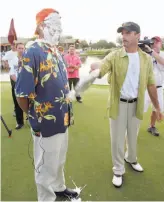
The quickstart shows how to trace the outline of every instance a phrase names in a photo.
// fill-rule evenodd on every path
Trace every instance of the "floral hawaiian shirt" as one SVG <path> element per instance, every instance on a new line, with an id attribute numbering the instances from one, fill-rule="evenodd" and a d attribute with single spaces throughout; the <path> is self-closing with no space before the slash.
<path id="1" fill-rule="evenodd" d="M 34 132 L 41 132 L 43 137 L 49 137 L 59 133 L 64 133 L 69 125 L 71 125 L 73 121 L 72 105 L 70 101 L 67 97 L 69 90 L 66 68 L 62 58 L 60 54 L 52 49 L 49 45 L 41 41 L 36 41 L 28 47 L 25 51 L 23 58 L 23 64 L 19 71 L 18 78 L 16 84 L 15 91 L 17 97 L 23 97 L 29 99 L 29 120 L 31 127 Z"/>

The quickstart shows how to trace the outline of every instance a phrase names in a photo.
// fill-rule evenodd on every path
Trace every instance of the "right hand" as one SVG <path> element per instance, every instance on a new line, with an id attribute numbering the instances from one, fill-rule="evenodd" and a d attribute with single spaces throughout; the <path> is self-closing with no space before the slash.
<path id="1" fill-rule="evenodd" d="M 98 69 L 100 69 L 100 63 L 98 62 L 94 63 L 92 63 L 90 68 L 90 72 L 88 73 L 90 73 L 95 70 Z"/>
<path id="2" fill-rule="evenodd" d="M 160 110 L 156 110 L 157 121 L 160 122 L 164 120 L 164 116 L 161 112 Z"/>

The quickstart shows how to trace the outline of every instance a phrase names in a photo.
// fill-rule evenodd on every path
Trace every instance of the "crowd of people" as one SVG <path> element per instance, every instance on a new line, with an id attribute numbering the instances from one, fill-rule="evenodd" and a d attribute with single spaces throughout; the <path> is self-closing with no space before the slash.
<path id="1" fill-rule="evenodd" d="M 68 54 L 64 54 L 64 49 L 58 45 L 59 40 L 61 33 L 61 18 L 59 12 L 53 9 L 42 9 L 36 16 L 36 33 L 39 38 L 25 48 L 23 44 L 19 43 L 12 46 L 12 50 L 4 56 L 3 60 L 8 62 L 10 69 L 10 74 L 12 90 L 12 94 L 15 106 L 17 124 L 16 129 L 22 128 L 23 124 L 23 111 L 27 114 L 31 128 L 34 145 L 35 180 L 37 188 L 38 201 L 55 201 L 57 196 L 62 196 L 75 198 L 78 197 L 78 192 L 65 187 L 64 167 L 68 145 L 68 130 L 69 126 L 74 124 L 72 101 L 68 98 L 71 88 L 76 86 L 79 81 L 79 70 L 81 63 L 79 56 L 75 54 L 75 45 L 70 45 Z M 164 109 L 162 85 L 164 81 L 164 55 L 160 51 L 162 44 L 160 37 L 153 37 L 154 43 L 151 47 L 147 47 L 148 53 L 143 52 L 138 46 L 138 41 L 140 38 L 140 29 L 139 25 L 133 22 L 126 22 L 119 27 L 117 32 L 122 34 L 123 42 L 123 47 L 116 50 L 110 53 L 99 63 L 93 63 L 91 66 L 91 72 L 96 70 L 100 71 L 97 78 L 102 78 L 105 74 L 109 73 L 110 93 L 109 116 L 110 124 L 111 150 L 113 165 L 113 177 L 112 182 L 115 187 L 120 187 L 123 183 L 123 176 L 125 172 L 124 160 L 131 165 L 134 170 L 140 172 L 144 170 L 137 160 L 137 140 L 140 124 L 143 117 L 145 105 L 147 106 L 151 99 L 153 106 L 150 128 L 147 130 L 155 136 L 160 135 L 155 126 L 156 120 L 159 121 L 163 120 L 163 113 Z M 77 102 L 82 103 L 82 97 L 77 92 L 76 97 Z M 125 153 L 124 150 L 125 137 L 126 137 L 127 149 Z M 148 93 L 145 94 L 146 88 Z"/>

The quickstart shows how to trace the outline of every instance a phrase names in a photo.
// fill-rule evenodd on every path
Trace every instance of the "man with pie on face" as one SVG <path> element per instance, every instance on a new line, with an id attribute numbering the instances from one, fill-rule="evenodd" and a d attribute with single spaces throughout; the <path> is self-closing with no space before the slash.
<path id="1" fill-rule="evenodd" d="M 38 201 L 55 201 L 57 196 L 64 196 L 70 198 L 77 198 L 78 193 L 70 189 L 66 188 L 65 184 L 64 169 L 68 144 L 68 128 L 73 122 L 73 118 L 72 105 L 67 96 L 69 89 L 66 68 L 62 58 L 56 47 L 59 41 L 62 29 L 61 28 L 61 18 L 58 11 L 48 8 L 40 11 L 36 16 L 37 27 L 36 28 L 36 33 L 39 39 L 38 39 L 32 43 L 27 44 L 25 52 L 23 56 L 23 64 L 20 68 L 16 85 L 16 94 L 18 102 L 23 111 L 28 114 L 34 145 L 35 182 L 36 182 Z"/>

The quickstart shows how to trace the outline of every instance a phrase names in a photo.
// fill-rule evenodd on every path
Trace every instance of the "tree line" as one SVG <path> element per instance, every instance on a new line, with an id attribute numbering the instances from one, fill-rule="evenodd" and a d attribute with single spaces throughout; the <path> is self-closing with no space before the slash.
<path id="1" fill-rule="evenodd" d="M 112 42 L 107 42 L 109 41 L 105 40 L 102 39 L 94 43 L 91 42 L 91 40 L 89 44 L 86 40 L 84 40 L 77 39 L 76 38 L 75 43 L 76 48 L 82 48 L 83 50 L 89 47 L 92 49 L 109 49 L 114 48 L 118 46 L 122 46 L 122 37 L 120 36 L 116 38 L 116 43 Z M 73 39 L 73 37 L 71 36 L 66 36 L 67 39 Z M 164 38 L 162 38 L 163 44 L 163 50 L 164 48 Z M 35 36 L 34 38 L 31 38 L 31 40 L 35 40 Z"/>

